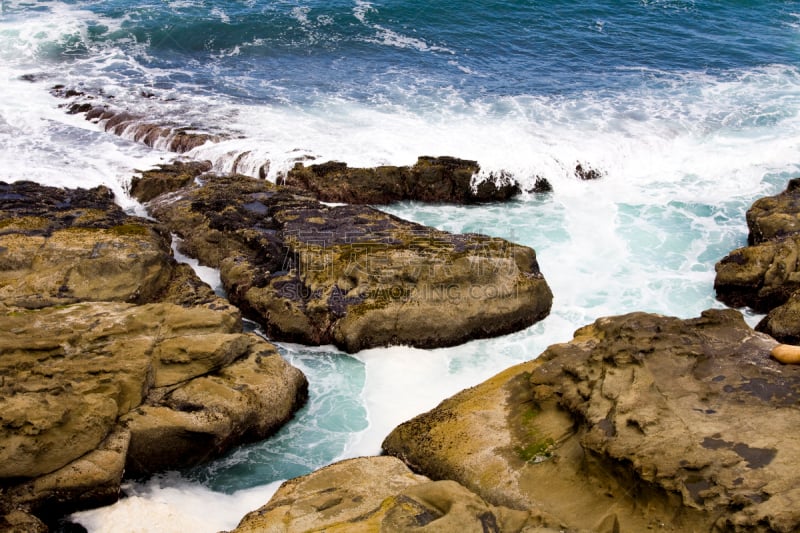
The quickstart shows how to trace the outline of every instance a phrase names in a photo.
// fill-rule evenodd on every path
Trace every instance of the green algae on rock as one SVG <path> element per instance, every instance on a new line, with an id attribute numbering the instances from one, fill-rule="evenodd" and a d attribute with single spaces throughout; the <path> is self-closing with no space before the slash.
<path id="1" fill-rule="evenodd" d="M 497 238 L 474 234 L 457 235 L 405 221 L 366 206 L 328 206 L 289 189 L 243 176 L 206 176 L 200 184 L 157 198 L 148 205 L 151 213 L 181 238 L 181 251 L 219 270 L 230 300 L 263 325 L 270 338 L 312 344 L 334 344 L 349 352 L 379 346 L 406 344 L 421 347 L 438 347 L 458 344 L 473 339 L 509 333 L 531 325 L 549 314 L 553 296 L 539 269 L 534 250 Z"/>
<path id="2" fill-rule="evenodd" d="M 538 359 L 512 368 L 445 401 L 436 408 L 397 427 L 382 444 L 386 452 L 404 460 L 414 471 L 435 479 L 454 479 L 492 504 L 520 508 L 535 508 L 559 519 L 568 529 L 600 531 L 642 531 L 651 527 L 671 531 L 796 531 L 800 525 L 800 485 L 792 467 L 800 460 L 800 449 L 794 437 L 800 420 L 800 368 L 782 365 L 769 357 L 776 340 L 750 329 L 736 310 L 711 310 L 688 320 L 643 313 L 604 318 L 578 330 L 571 342 L 550 346 Z M 550 443 L 539 460 L 529 461 L 518 450 Z"/>

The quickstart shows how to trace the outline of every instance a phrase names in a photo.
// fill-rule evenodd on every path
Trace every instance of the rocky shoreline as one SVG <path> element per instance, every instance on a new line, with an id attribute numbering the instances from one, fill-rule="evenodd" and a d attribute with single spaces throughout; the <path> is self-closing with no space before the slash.
<path id="1" fill-rule="evenodd" d="M 257 336 L 243 332 L 240 312 L 199 280 L 189 266 L 177 264 L 171 255 L 169 234 L 152 221 L 123 214 L 107 188 L 65 190 L 24 182 L 0 185 L 0 401 L 0 517 L 0 530 L 45 531 L 45 522 L 76 510 L 108 504 L 118 499 L 122 476 L 139 476 L 205 461 L 239 444 L 265 438 L 285 423 L 307 398 L 307 381 L 301 372 L 287 364 L 272 345 Z"/>
<path id="2" fill-rule="evenodd" d="M 285 423 L 307 398 L 307 381 L 300 371 L 287 364 L 269 342 L 242 331 L 241 310 L 262 324 L 270 337 L 313 344 L 334 343 L 349 351 L 400 343 L 437 347 L 521 329 L 546 316 L 553 300 L 531 249 L 480 235 L 453 235 L 407 222 L 365 206 L 326 206 L 299 190 L 244 176 L 215 176 L 203 162 L 167 164 L 132 181 L 131 194 L 145 202 L 159 223 L 122 213 L 108 188 L 64 190 L 28 182 L 0 183 L 0 386 L 0 514 L 3 527 L 20 531 L 42 531 L 61 515 L 110 503 L 119 497 L 121 480 L 205 462 L 241 443 L 264 439 Z M 181 237 L 181 250 L 218 269 L 230 301 L 217 295 L 185 265 L 176 263 L 171 254 L 171 233 Z"/>
<path id="3" fill-rule="evenodd" d="M 518 331 L 548 316 L 554 299 L 531 248 L 479 234 L 455 235 L 405 221 L 367 206 L 407 199 L 457 203 L 507 201 L 520 192 L 518 183 L 503 179 L 475 185 L 476 161 L 422 157 L 413 167 L 350 168 L 340 163 L 294 167 L 282 185 L 240 175 L 216 175 L 208 162 L 179 161 L 143 172 L 131 181 L 130 194 L 145 205 L 154 221 L 124 214 L 107 188 L 65 190 L 26 182 L 0 183 L 0 530 L 40 532 L 65 514 L 118 500 L 122 480 L 202 463 L 240 444 L 264 439 L 286 423 L 307 399 L 308 381 L 262 337 L 242 330 L 242 316 L 256 320 L 270 339 L 315 345 L 332 344 L 347 352 L 397 344 L 433 348 Z M 800 260 L 796 249 L 800 226 L 800 181 L 792 179 L 783 193 L 756 201 L 747 214 L 750 246 L 733 251 L 718 263 L 715 287 L 720 302 L 768 314 L 753 331 L 735 309 L 709 310 L 689 320 L 644 313 L 601 318 L 578 329 L 570 342 L 551 346 L 536 359 L 506 370 L 395 428 L 383 443 L 384 456 L 346 460 L 284 483 L 269 503 L 245 516 L 235 532 L 324 529 L 474 531 L 796 531 L 800 526 L 800 486 L 792 472 L 800 456 L 795 437 L 799 426 L 800 372 L 792 346 L 800 341 Z M 115 135 L 142 126 L 140 118 L 75 101 L 69 111 L 85 113 Z M 181 252 L 219 270 L 226 297 L 222 297 L 171 256 L 173 234 Z M 152 146 L 181 133 L 150 124 Z M 186 135 L 172 149 L 183 152 L 211 138 Z M 603 173 L 578 164 L 576 177 L 597 180 Z"/>

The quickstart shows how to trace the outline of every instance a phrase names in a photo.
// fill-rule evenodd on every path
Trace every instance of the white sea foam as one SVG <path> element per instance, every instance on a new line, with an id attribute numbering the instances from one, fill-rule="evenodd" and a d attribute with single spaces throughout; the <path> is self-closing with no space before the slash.
<path id="1" fill-rule="evenodd" d="M 146 483 L 129 483 L 123 488 L 129 495 L 113 507 L 75 513 L 72 519 L 94 533 L 116 533 L 122 531 L 129 533 L 171 533 L 228 531 L 236 527 L 245 514 L 260 507 L 272 496 L 279 486 L 278 482 L 229 494 L 218 493 L 186 480 L 175 474 L 156 477 Z"/>

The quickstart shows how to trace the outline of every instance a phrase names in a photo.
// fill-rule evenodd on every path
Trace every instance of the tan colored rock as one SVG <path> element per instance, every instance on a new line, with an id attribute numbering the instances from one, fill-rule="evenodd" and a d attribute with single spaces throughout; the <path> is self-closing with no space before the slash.
<path id="1" fill-rule="evenodd" d="M 0 372 L 2 376 L 0 402 L 0 477 L 33 477 L 51 472 L 95 448 L 111 430 L 118 417 L 139 406 L 151 387 L 158 383 L 176 384 L 219 369 L 244 353 L 252 342 L 250 336 L 228 333 L 240 326 L 238 313 L 229 307 L 226 312 L 203 307 L 187 308 L 170 304 L 150 304 L 143 306 L 115 303 L 85 303 L 61 308 L 10 311 L 0 317 Z"/>
<path id="2" fill-rule="evenodd" d="M 749 232 L 748 243 L 752 245 L 793 234 L 800 233 L 800 179 L 791 179 L 787 184 L 787 189 L 775 196 L 761 198 L 755 202 L 747 212 L 746 216 Z"/>
<path id="3" fill-rule="evenodd" d="M 203 185 L 157 198 L 149 206 L 153 214 L 181 238 L 182 251 L 220 269 L 221 279 L 231 301 L 264 326 L 270 338 L 310 344 L 334 343 L 350 353 L 374 346 L 406 344 L 422 347 L 437 347 L 518 331 L 548 315 L 553 296 L 538 267 L 534 250 L 499 239 L 476 234 L 454 235 L 408 222 L 364 206 L 327 206 L 288 189 L 242 176 L 206 176 Z"/>
<path id="4" fill-rule="evenodd" d="M 786 190 L 777 195 L 759 199 L 751 206 L 746 215 L 749 231 L 748 240 L 749 246 L 732 251 L 716 265 L 715 289 L 719 300 L 733 307 L 748 307 L 768 315 L 757 325 L 756 330 L 772 335 L 782 343 L 793 344 L 800 342 L 800 247 L 800 180 L 793 179 L 788 182 Z"/>
<path id="5" fill-rule="evenodd" d="M 118 499 L 130 437 L 130 432 L 117 426 L 96 449 L 77 459 L 56 471 L 10 488 L 2 497 L 18 506 L 25 507 L 43 516 L 56 518 L 63 512 L 70 512 L 85 506 L 92 507 L 104 504 L 111 504 Z"/>
<path id="6" fill-rule="evenodd" d="M 15 509 L 0 517 L 0 530 L 9 533 L 48 533 L 48 527 L 39 519 L 31 514 L 21 510 Z"/>
<path id="7" fill-rule="evenodd" d="M 244 354 L 249 348 L 252 342 L 247 336 L 236 333 L 215 333 L 217 334 L 183 335 L 166 339 L 155 348 L 154 355 L 157 366 L 156 372 L 155 387 L 174 385 L 219 370 Z"/>
<path id="8" fill-rule="evenodd" d="M 800 346 L 781 344 L 779 344 L 772 349 L 771 354 L 773 358 L 785 364 L 796 364 L 800 363 Z"/>
<path id="9" fill-rule="evenodd" d="M 415 470 L 437 479 L 454 479 L 494 504 L 540 509 L 575 529 L 641 531 L 651 528 L 675 531 L 796 531 L 800 525 L 800 488 L 792 466 L 800 460 L 800 447 L 793 436 L 800 421 L 800 369 L 792 365 L 785 366 L 769 357 L 777 342 L 750 329 L 736 311 L 711 310 L 690 321 L 641 313 L 601 319 L 577 331 L 572 342 L 551 346 L 537 360 L 515 367 L 442 403 L 439 407 L 398 427 L 383 443 L 387 452 L 403 459 Z"/>
<path id="10" fill-rule="evenodd" d="M 530 513 L 491 505 L 457 483 L 450 481 L 432 481 L 425 477 L 414 474 L 398 460 L 390 457 L 373 457 L 347 460 L 334 464 L 302 477 L 285 482 L 267 505 L 248 514 L 233 532 L 238 533 L 253 533 L 258 532 L 287 533 L 315 531 L 447 532 L 500 531 L 510 533 L 524 531 L 552 531 L 543 528 L 541 520 Z"/>
<path id="11" fill-rule="evenodd" d="M 210 458 L 241 442 L 262 438 L 285 422 L 304 401 L 308 388 L 303 374 L 283 361 L 272 346 L 251 334 L 243 334 L 240 311 L 218 296 L 185 265 L 177 265 L 171 255 L 168 233 L 153 222 L 124 214 L 107 188 L 64 190 L 26 182 L 0 183 L 0 488 L 0 526 L 20 531 L 37 531 L 41 524 L 27 513 L 52 520 L 77 509 L 111 503 L 118 496 L 124 465 L 132 462 L 132 449 L 139 472 L 152 472 Z M 160 435 L 175 435 L 191 427 L 213 438 L 194 441 L 177 463 L 164 462 L 163 448 L 172 441 L 165 439 L 150 457 L 142 453 L 142 432 L 125 429 L 120 418 L 148 410 L 158 415 L 139 424 L 160 428 Z"/>
<path id="12" fill-rule="evenodd" d="M 101 304 L 81 304 L 66 308 L 50 308 L 39 311 L 11 311 L 0 317 L 0 392 L 0 478 L 32 477 L 52 472 L 97 447 L 107 436 L 120 414 L 140 404 L 152 380 L 150 354 L 154 341 L 132 334 L 126 344 L 121 336 L 110 336 L 131 321 L 132 305 L 105 303 Z"/>
<path id="13" fill-rule="evenodd" d="M 121 418 L 121 422 L 131 433 L 131 442 L 127 457 L 126 472 L 133 476 L 147 475 L 162 470 L 179 468 L 198 464 L 220 454 L 236 444 L 265 438 L 282 426 L 305 401 L 307 393 L 307 384 L 302 373 L 287 363 L 277 352 L 273 346 L 254 335 L 239 335 L 246 343 L 239 359 L 211 375 L 196 378 L 174 389 L 154 390 L 152 395 L 160 399 L 137 409 Z"/>

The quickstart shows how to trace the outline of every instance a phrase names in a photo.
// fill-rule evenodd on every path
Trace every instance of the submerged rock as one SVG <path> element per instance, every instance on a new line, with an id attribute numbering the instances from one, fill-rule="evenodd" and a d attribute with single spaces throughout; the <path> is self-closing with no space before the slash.
<path id="1" fill-rule="evenodd" d="M 219 142 L 222 136 L 195 129 L 194 127 L 163 123 L 154 123 L 145 116 L 119 108 L 112 104 L 113 98 L 103 94 L 102 90 L 89 94 L 82 90 L 77 90 L 60 84 L 52 87 L 50 92 L 54 96 L 72 101 L 64 106 L 69 114 L 79 114 L 84 116 L 86 120 L 98 124 L 107 132 L 139 142 L 148 146 L 178 153 L 185 153 L 208 142 Z M 153 94 L 143 93 L 139 95 L 149 99 Z"/>
<path id="2" fill-rule="evenodd" d="M 230 300 L 263 325 L 271 338 L 317 345 L 332 343 L 350 352 L 377 346 L 407 344 L 422 347 L 454 345 L 472 339 L 508 333 L 528 326 L 548 315 L 553 297 L 538 267 L 534 250 L 499 239 L 476 234 L 456 235 L 414 224 L 365 206 L 328 206 L 283 187 L 243 176 L 206 176 L 203 183 L 159 198 L 148 204 L 152 214 L 182 238 L 181 251 L 219 269 Z"/>
<path id="3" fill-rule="evenodd" d="M 599 170 L 593 168 L 587 164 L 585 164 L 578 162 L 575 167 L 574 174 L 578 179 L 586 181 L 599 179 L 603 177 L 605 173 Z"/>
<path id="4" fill-rule="evenodd" d="M 170 254 L 169 235 L 158 224 L 122 213 L 107 188 L 65 190 L 23 182 L 14 184 L 0 183 L 0 489 L 0 514 L 8 524 L 26 523 L 16 511 L 32 512 L 46 521 L 77 509 L 106 504 L 118 498 L 123 471 L 129 476 L 197 464 L 239 443 L 263 438 L 280 427 L 305 400 L 307 385 L 302 373 L 285 362 L 270 344 L 252 334 L 243 334 L 239 310 L 220 298 L 185 265 L 178 265 Z"/>
<path id="5" fill-rule="evenodd" d="M 321 201 L 357 204 L 387 204 L 400 201 L 412 200 L 427 202 L 463 204 L 499 201 L 507 201 L 521 192 L 519 184 L 509 175 L 491 176 L 473 186 L 473 177 L 480 169 L 477 162 L 449 157 L 432 157 L 422 156 L 414 166 L 381 166 L 373 168 L 349 168 L 346 163 L 334 162 L 305 166 L 299 162 L 286 176 L 285 185 L 300 188 L 308 191 Z"/>
<path id="6" fill-rule="evenodd" d="M 746 217 L 749 230 L 748 246 L 733 251 L 716 264 L 715 288 L 718 300 L 735 307 L 749 307 L 760 313 L 768 313 L 755 329 L 769 334 L 784 343 L 800 343 L 800 262 L 798 258 L 800 251 L 800 179 L 789 180 L 786 190 L 775 196 L 762 198 L 756 201 L 748 211 Z"/>
<path id="7" fill-rule="evenodd" d="M 568 529 L 600 531 L 642 531 L 653 528 L 671 531 L 797 531 L 800 525 L 800 484 L 793 470 L 800 458 L 800 447 L 794 437 L 800 420 L 800 367 L 784 365 L 769 357 L 776 340 L 750 329 L 736 310 L 711 310 L 694 319 L 686 320 L 642 313 L 605 318 L 578 330 L 571 342 L 549 347 L 538 359 L 510 369 L 441 403 L 438 407 L 396 428 L 382 444 L 386 452 L 404 460 L 414 471 L 435 479 L 453 479 L 493 504 L 523 509 L 537 509 L 562 521 Z"/>
<path id="8" fill-rule="evenodd" d="M 510 533 L 529 531 L 541 524 L 541 519 L 532 513 L 491 505 L 454 481 L 434 481 L 413 473 L 399 460 L 390 457 L 355 458 L 334 464 L 302 477 L 286 481 L 265 506 L 248 514 L 233 533 L 251 533 L 268 531 L 286 533 L 329 530 L 356 531 L 424 531 L 453 532 L 488 531 Z"/>

